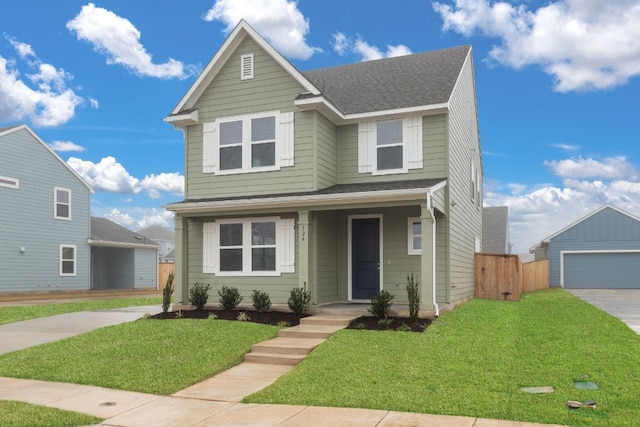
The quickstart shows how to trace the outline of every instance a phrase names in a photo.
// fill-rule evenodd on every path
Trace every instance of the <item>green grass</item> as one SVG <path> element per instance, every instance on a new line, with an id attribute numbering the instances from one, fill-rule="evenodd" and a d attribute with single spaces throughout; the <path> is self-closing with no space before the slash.
<path id="1" fill-rule="evenodd" d="M 88 415 L 41 406 L 37 405 L 33 405 L 21 402 L 0 400 L 0 425 L 3 427 L 70 427 L 100 423 L 102 419 Z"/>
<path id="2" fill-rule="evenodd" d="M 102 387 L 158 394 L 170 394 L 206 379 L 237 364 L 253 344 L 275 337 L 278 327 L 244 322 L 184 319 L 176 320 L 157 320 L 143 319 L 138 321 L 104 328 L 63 340 L 30 348 L 0 356 L 0 376 L 93 385 Z"/>
<path id="3" fill-rule="evenodd" d="M 38 305 L 36 304 L 4 307 L 0 308 L 0 325 L 9 323 L 54 315 L 81 311 L 85 311 L 114 308 L 151 305 L 162 305 L 162 297 L 148 297 L 146 298 L 133 298 L 109 299 L 75 302 Z"/>
<path id="4" fill-rule="evenodd" d="M 314 351 L 298 366 L 271 386 L 245 399 L 246 402 L 368 408 L 583 426 L 636 426 L 640 417 L 637 380 L 640 376 L 640 337 L 618 320 L 563 291 L 557 289 L 526 294 L 519 303 L 475 299 L 444 315 L 422 334 L 407 332 L 342 330 Z M 567 400 L 597 400 L 597 409 L 568 410 L 566 405 Z M 553 394 L 536 395 L 520 392 L 519 387 L 551 386 L 556 390 Z M 598 391 L 578 390 L 573 383 L 585 377 L 601 386 Z"/>

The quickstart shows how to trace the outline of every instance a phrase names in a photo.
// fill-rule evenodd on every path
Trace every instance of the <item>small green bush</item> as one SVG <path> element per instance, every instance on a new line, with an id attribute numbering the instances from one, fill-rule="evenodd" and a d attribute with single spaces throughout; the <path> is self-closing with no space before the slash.
<path id="1" fill-rule="evenodd" d="M 236 319 L 237 321 L 246 322 L 251 320 L 249 315 L 245 312 L 244 311 L 239 313 Z"/>
<path id="2" fill-rule="evenodd" d="M 412 332 L 412 328 L 408 325 L 405 323 L 403 323 L 403 324 L 398 327 L 397 327 L 396 331 L 411 332 Z"/>
<path id="3" fill-rule="evenodd" d="M 196 282 L 190 290 L 189 292 L 191 304 L 195 306 L 197 309 L 202 310 L 206 304 L 208 300 L 208 291 L 210 288 L 209 284 L 200 283 Z"/>
<path id="4" fill-rule="evenodd" d="M 288 305 L 292 312 L 298 316 L 300 316 L 308 311 L 311 301 L 311 292 L 304 288 L 297 287 L 292 289 L 288 301 Z"/>
<path id="5" fill-rule="evenodd" d="M 269 310 L 271 306 L 271 302 L 270 297 L 268 293 L 263 291 L 253 290 L 251 297 L 253 305 L 256 311 L 260 312 L 264 312 Z"/>
<path id="6" fill-rule="evenodd" d="M 277 327 L 282 329 L 283 328 L 287 328 L 291 326 L 291 323 L 287 321 L 282 320 L 277 322 Z"/>
<path id="7" fill-rule="evenodd" d="M 382 290 L 375 296 L 371 298 L 371 307 L 367 310 L 378 319 L 387 319 L 391 308 L 391 304 L 395 296 L 386 291 L 387 290 Z"/>
<path id="8" fill-rule="evenodd" d="M 219 301 L 222 306 L 223 310 L 231 310 L 238 306 L 243 299 L 239 292 L 238 288 L 232 287 L 222 286 L 221 290 L 218 291 Z"/>
<path id="9" fill-rule="evenodd" d="M 171 298 L 174 291 L 174 282 L 175 274 L 173 271 L 169 273 L 165 286 L 163 290 L 163 296 L 162 309 L 164 313 L 168 312 L 171 302 Z"/>
<path id="10" fill-rule="evenodd" d="M 414 322 L 418 321 L 420 301 L 419 288 L 418 283 L 414 276 L 413 271 L 407 276 L 407 284 L 406 288 L 408 296 L 409 306 L 409 316 L 411 321 Z"/>

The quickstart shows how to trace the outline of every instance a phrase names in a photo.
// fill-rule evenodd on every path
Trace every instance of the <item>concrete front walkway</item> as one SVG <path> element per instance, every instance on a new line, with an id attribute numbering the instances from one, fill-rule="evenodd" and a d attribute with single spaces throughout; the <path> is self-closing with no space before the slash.
<path id="1" fill-rule="evenodd" d="M 567 291 L 600 309 L 618 318 L 626 324 L 637 333 L 640 334 L 640 289 L 566 289 Z"/>
<path id="2" fill-rule="evenodd" d="M 323 340 L 344 326 L 345 317 L 323 315 L 310 317 L 305 324 L 282 331 L 281 337 L 254 346 L 253 351 L 257 356 L 247 360 L 268 360 L 272 363 L 254 363 L 246 361 L 209 379 L 169 396 L 162 396 L 101 388 L 101 387 L 0 377 L 0 400 L 15 400 L 93 415 L 104 419 L 101 427 L 193 427 L 250 425 L 259 426 L 377 426 L 512 427 L 542 426 L 541 424 L 482 419 L 471 417 L 421 414 L 379 410 L 281 405 L 240 404 L 243 398 L 269 385 L 294 367 L 283 355 L 291 351 L 305 353 L 310 351 Z M 139 319 L 146 313 L 161 312 L 160 306 L 146 306 L 74 313 L 14 323 L 0 326 L 0 354 L 79 334 L 102 327 Z M 293 338 L 301 341 L 298 345 L 292 343 Z"/>

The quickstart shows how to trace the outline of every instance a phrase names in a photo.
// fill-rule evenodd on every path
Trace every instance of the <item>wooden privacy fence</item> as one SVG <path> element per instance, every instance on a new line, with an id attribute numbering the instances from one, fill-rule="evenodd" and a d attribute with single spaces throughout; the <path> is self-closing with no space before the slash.
<path id="1" fill-rule="evenodd" d="M 475 297 L 489 299 L 498 299 L 514 301 L 519 301 L 522 293 L 549 287 L 549 279 L 548 260 L 535 261 L 523 264 L 518 255 L 497 255 L 476 253 L 475 258 Z"/>
<path id="2" fill-rule="evenodd" d="M 175 263 L 158 263 L 158 270 L 159 290 L 163 290 L 165 286 L 170 272 L 175 270 Z"/>

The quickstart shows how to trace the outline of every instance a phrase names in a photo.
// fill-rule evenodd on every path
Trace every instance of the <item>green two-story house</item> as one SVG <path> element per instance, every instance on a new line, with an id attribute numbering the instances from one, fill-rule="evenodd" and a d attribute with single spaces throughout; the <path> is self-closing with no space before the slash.
<path id="1" fill-rule="evenodd" d="M 412 271 L 421 286 L 421 309 L 437 314 L 442 306 L 474 295 L 474 252 L 482 250 L 482 169 L 471 46 L 467 46 L 304 72 L 293 66 L 245 21 L 240 22 L 165 121 L 183 130 L 185 141 L 185 200 L 164 207 L 175 213 L 177 302 L 188 302 L 190 287 L 197 282 L 210 284 L 212 296 L 224 285 L 237 287 L 247 300 L 254 289 L 268 292 L 273 303 L 285 303 L 295 286 L 311 290 L 314 304 L 367 301 L 383 288 L 396 296 L 395 302 L 407 301 L 406 278 Z"/>

